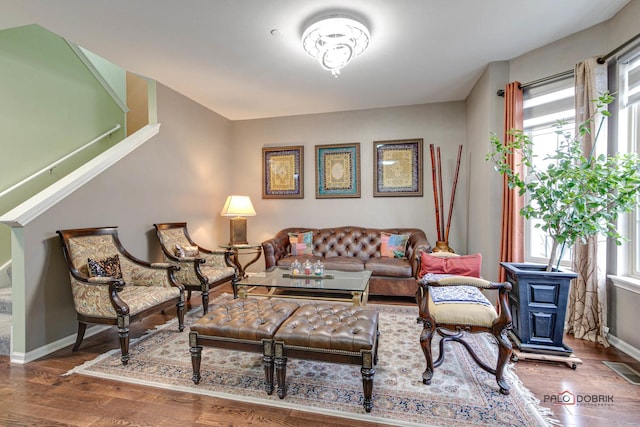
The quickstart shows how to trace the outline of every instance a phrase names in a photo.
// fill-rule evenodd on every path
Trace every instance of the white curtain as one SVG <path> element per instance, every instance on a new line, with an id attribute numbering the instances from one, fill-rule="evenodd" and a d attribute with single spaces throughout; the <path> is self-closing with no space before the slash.
<path id="1" fill-rule="evenodd" d="M 567 333 L 573 333 L 576 338 L 597 342 L 608 347 L 606 319 L 606 240 L 604 236 L 597 235 L 588 239 L 586 243 L 577 243 L 574 248 L 573 269 L 579 275 L 572 283 L 569 299 L 567 317 Z M 576 65 L 575 70 L 575 89 L 576 125 L 583 122 L 595 113 L 595 106 L 592 101 L 607 89 L 607 70 L 606 65 L 597 64 L 596 58 L 590 58 Z M 591 134 L 585 136 L 583 149 L 586 155 L 591 152 L 600 121 L 598 117 L 591 125 Z M 599 132 L 595 154 L 606 153 L 606 125 Z"/>

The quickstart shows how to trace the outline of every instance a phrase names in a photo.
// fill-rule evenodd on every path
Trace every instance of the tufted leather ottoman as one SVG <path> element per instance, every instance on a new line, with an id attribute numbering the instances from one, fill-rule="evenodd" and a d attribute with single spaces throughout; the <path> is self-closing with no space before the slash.
<path id="1" fill-rule="evenodd" d="M 192 379 L 195 384 L 199 384 L 202 346 L 207 346 L 244 351 L 262 352 L 265 372 L 265 387 L 268 394 L 272 394 L 273 390 L 274 359 L 273 340 L 274 334 L 286 319 L 300 306 L 296 303 L 274 299 L 262 299 L 249 298 L 245 299 L 229 299 L 216 304 L 209 309 L 208 313 L 191 326 L 189 339 L 193 373 Z"/>
<path id="2" fill-rule="evenodd" d="M 280 398 L 286 397 L 286 362 L 289 357 L 339 363 L 360 364 L 363 382 L 364 406 L 367 413 L 373 408 L 372 399 L 373 379 L 375 372 L 374 366 L 377 362 L 378 328 L 378 314 L 376 310 L 336 304 L 316 303 L 301 306 L 283 323 L 274 335 L 275 359 L 275 366 L 277 381 L 277 393 Z"/>

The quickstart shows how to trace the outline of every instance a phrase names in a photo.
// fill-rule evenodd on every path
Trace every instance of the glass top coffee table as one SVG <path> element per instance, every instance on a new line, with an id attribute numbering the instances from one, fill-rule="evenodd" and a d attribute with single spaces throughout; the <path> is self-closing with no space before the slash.
<path id="1" fill-rule="evenodd" d="M 360 271 L 354 272 L 331 270 L 325 270 L 324 275 L 320 277 L 312 275 L 301 275 L 291 276 L 287 269 L 276 268 L 268 271 L 253 274 L 235 284 L 234 292 L 238 298 L 246 298 L 247 296 L 289 298 L 316 299 L 328 301 L 351 301 L 354 306 L 363 306 L 367 304 L 371 271 Z"/>

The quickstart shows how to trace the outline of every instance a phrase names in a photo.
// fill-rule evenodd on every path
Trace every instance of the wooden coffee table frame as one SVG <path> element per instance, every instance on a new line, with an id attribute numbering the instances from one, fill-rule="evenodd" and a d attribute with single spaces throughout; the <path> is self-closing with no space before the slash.
<path id="1" fill-rule="evenodd" d="M 253 283 L 243 283 L 240 281 L 234 284 L 234 297 L 238 298 L 257 297 L 265 297 L 290 298 L 326 301 L 351 302 L 356 307 L 363 307 L 367 305 L 369 292 L 369 277 L 363 290 L 342 290 L 318 288 L 311 286 L 307 287 L 303 286 L 272 286 Z M 263 288 L 267 289 L 267 293 L 256 293 L 255 290 L 259 288 Z M 295 292 L 294 294 L 278 293 L 279 290 Z M 345 272 L 326 271 L 328 274 L 332 273 L 340 275 Z M 275 271 L 286 273 L 285 269 L 278 269 Z M 317 280 L 310 276 L 309 279 L 297 279 L 300 280 Z M 322 279 L 325 280 L 340 280 L 338 279 Z M 323 292 L 328 295 L 322 295 Z"/>

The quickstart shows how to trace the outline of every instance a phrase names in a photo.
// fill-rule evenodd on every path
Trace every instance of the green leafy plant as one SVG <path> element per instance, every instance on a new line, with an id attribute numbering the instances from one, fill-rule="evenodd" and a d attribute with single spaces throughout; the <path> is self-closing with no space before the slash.
<path id="1" fill-rule="evenodd" d="M 544 158 L 545 162 L 534 162 L 535 158 L 532 139 L 523 131 L 515 129 L 508 132 L 514 137 L 512 142 L 502 143 L 496 134 L 490 134 L 491 150 L 484 159 L 493 163 L 498 173 L 506 176 L 509 188 L 517 188 L 520 195 L 529 194 L 529 204 L 519 211 L 524 218 L 541 220 L 536 225 L 548 234 L 553 241 L 547 271 L 558 268 L 563 250 L 596 234 L 604 234 L 612 238 L 619 246 L 624 239 L 615 228 L 619 213 L 630 212 L 638 203 L 638 194 L 640 190 L 640 159 L 636 153 L 626 153 L 609 156 L 595 154 L 595 148 L 603 123 L 610 115 L 607 108 L 614 98 L 610 93 L 604 93 L 595 100 L 597 112 L 578 126 L 575 134 L 561 130 L 565 123 L 557 122 L 554 126 L 561 140 L 556 151 Z M 588 153 L 583 152 L 583 138 L 590 133 L 596 117 L 598 121 L 592 150 Z M 509 157 L 519 153 L 525 175 L 513 171 L 508 162 Z"/>

